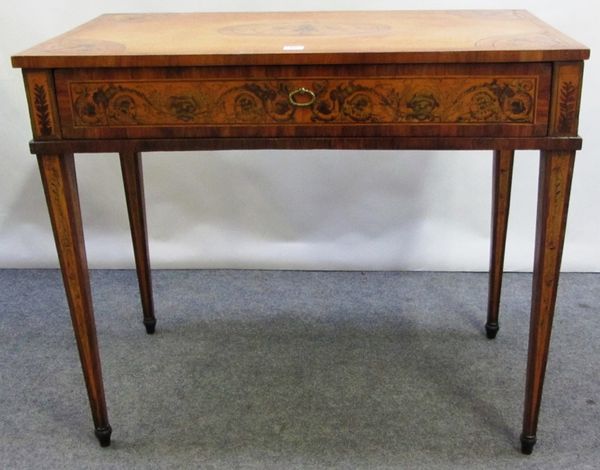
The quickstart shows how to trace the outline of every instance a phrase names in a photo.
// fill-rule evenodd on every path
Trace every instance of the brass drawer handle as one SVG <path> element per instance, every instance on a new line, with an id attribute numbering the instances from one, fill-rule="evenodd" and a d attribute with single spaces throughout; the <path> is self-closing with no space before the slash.
<path id="1" fill-rule="evenodd" d="M 309 89 L 301 87 L 289 93 L 289 101 L 293 106 L 302 107 L 308 107 L 312 105 L 315 101 L 316 97 L 315 93 Z M 295 100 L 295 95 L 307 95 L 311 98 L 307 101 L 299 102 Z"/>

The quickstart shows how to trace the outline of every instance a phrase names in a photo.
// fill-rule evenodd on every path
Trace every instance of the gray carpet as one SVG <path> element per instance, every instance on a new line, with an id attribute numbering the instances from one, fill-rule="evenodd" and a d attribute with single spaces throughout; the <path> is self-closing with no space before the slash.
<path id="1" fill-rule="evenodd" d="M 274 271 L 155 271 L 154 284 L 158 323 L 156 336 L 144 334 L 134 271 L 93 271 L 92 280 L 108 405 L 113 431 L 113 446 L 101 450 L 94 435 L 59 272 L 52 270 L 1 270 L 0 281 L 0 466 L 4 468 L 200 468 L 204 469 L 497 468 L 598 468 L 600 461 L 600 347 L 598 321 L 600 310 L 600 274 L 566 274 L 562 276 L 540 423 L 539 441 L 531 457 L 521 455 L 518 448 L 523 396 L 531 275 L 510 273 L 505 279 L 500 332 L 495 342 L 487 340 L 483 332 L 487 290 L 486 274 L 454 273 L 312 272 Z"/>

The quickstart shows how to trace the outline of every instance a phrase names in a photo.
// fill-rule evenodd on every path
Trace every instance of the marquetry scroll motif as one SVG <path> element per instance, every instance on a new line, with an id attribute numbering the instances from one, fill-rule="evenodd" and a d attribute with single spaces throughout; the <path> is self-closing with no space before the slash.
<path id="1" fill-rule="evenodd" d="M 572 63 L 556 63 L 553 78 L 553 92 L 552 103 L 550 135 L 577 135 L 579 109 L 583 68 L 583 63 L 577 62 Z"/>
<path id="2" fill-rule="evenodd" d="M 36 139 L 59 139 L 61 135 L 57 117 L 58 116 L 54 93 L 53 78 L 51 73 L 47 71 L 35 71 L 25 70 L 24 74 L 27 96 L 29 104 L 33 134 Z"/>
<path id="3" fill-rule="evenodd" d="M 73 107 L 77 124 L 81 126 L 131 126 L 149 124 L 162 124 L 185 123 L 198 120 L 199 116 L 208 113 L 208 97 L 202 92 L 191 87 L 183 93 L 169 93 L 168 84 L 162 84 L 158 87 L 153 84 L 131 83 L 133 84 L 112 84 L 104 85 L 76 84 L 71 86 L 71 93 L 73 97 Z"/>
<path id="4" fill-rule="evenodd" d="M 341 83 L 333 83 L 327 80 L 314 80 L 308 87 L 317 95 L 314 104 L 305 110 L 294 106 L 289 99 L 290 94 L 301 86 L 292 82 L 271 82 L 249 83 L 228 90 L 219 97 L 215 107 L 214 120 L 218 122 L 235 123 L 283 123 L 298 124 L 316 122 L 330 123 L 343 122 L 361 123 L 398 122 L 402 120 L 400 113 L 400 98 L 394 89 L 376 84 L 365 84 L 352 81 Z"/>
<path id="5" fill-rule="evenodd" d="M 74 126 L 81 127 L 207 125 L 224 124 L 229 125 L 310 124 L 314 123 L 351 124 L 440 123 L 471 124 L 490 123 L 534 123 L 538 83 L 537 77 L 457 77 L 407 77 L 380 79 L 368 78 L 314 78 L 246 81 L 238 80 L 176 80 L 97 82 L 70 82 L 70 92 Z M 309 89 L 315 96 L 314 102 L 305 107 L 295 105 L 289 100 L 290 94 L 302 87 Z"/>
<path id="6" fill-rule="evenodd" d="M 457 122 L 531 122 L 534 109 L 536 82 L 531 79 L 518 79 L 509 81 L 494 80 L 488 83 L 471 87 L 457 97 L 453 105 L 458 113 Z"/>

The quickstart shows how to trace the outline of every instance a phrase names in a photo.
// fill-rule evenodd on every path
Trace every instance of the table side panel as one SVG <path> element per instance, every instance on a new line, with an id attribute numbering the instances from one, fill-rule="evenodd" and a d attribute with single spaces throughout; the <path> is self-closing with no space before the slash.
<path id="1" fill-rule="evenodd" d="M 219 67 L 100 69 L 68 69 L 55 71 L 58 104 L 63 133 L 66 138 L 174 138 L 209 137 L 408 136 L 487 136 L 524 137 L 545 135 L 547 131 L 552 67 L 547 63 L 528 64 L 402 65 Z M 315 95 L 313 105 L 298 107 L 290 103 L 288 94 L 301 88 L 310 89 Z M 298 101 L 311 97 L 307 94 Z"/>

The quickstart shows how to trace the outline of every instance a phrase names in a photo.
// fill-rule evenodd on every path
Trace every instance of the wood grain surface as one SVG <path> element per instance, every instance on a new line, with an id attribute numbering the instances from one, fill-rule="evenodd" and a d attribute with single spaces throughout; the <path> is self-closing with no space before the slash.
<path id="1" fill-rule="evenodd" d="M 14 66 L 23 68 L 34 138 L 29 147 L 37 154 L 98 440 L 103 446 L 110 445 L 111 430 L 106 409 L 72 152 L 116 152 L 120 154 L 147 332 L 155 331 L 140 152 L 233 149 L 495 149 L 492 248 L 487 332 L 489 338 L 496 336 L 514 149 L 541 149 L 537 225 L 529 349 L 521 451 L 531 453 L 535 441 L 558 282 L 575 153 L 582 145 L 577 133 L 584 59 L 589 58 L 589 50 L 523 10 L 450 11 L 107 14 L 11 58 Z"/>
<path id="2" fill-rule="evenodd" d="M 154 333 L 156 322 L 154 311 L 154 303 L 152 291 L 152 281 L 148 241 L 142 164 L 141 153 L 128 151 L 120 153 L 120 161 L 125 193 L 136 268 L 143 312 L 143 322 L 149 335 Z"/>
<path id="3" fill-rule="evenodd" d="M 511 193 L 514 158 L 514 149 L 507 150 L 495 150 L 493 160 L 492 197 L 491 234 L 488 302 L 487 321 L 485 327 L 488 338 L 494 339 L 499 329 L 499 314 L 506 242 Z"/>
<path id="4" fill-rule="evenodd" d="M 580 60 L 589 57 L 588 49 L 523 10 L 452 10 L 448 11 L 395 11 L 232 13 L 190 13 L 112 14 L 103 15 L 75 29 L 14 56 L 13 67 L 48 67 L 177 66 L 207 65 L 351 63 L 504 62 L 564 60 Z"/>
<path id="5" fill-rule="evenodd" d="M 170 151 L 256 149 L 298 149 L 302 150 L 325 149 L 337 149 L 358 150 L 363 149 L 386 150 L 500 150 L 513 150 L 517 149 L 530 150 L 581 150 L 582 139 L 578 137 L 537 137 L 515 138 L 489 137 L 381 137 L 313 137 L 291 138 L 282 137 L 270 138 L 182 138 L 169 139 L 165 138 L 153 139 L 103 139 L 30 141 L 30 149 L 32 153 L 50 153 L 77 152 L 82 154 L 126 151 L 143 152 Z"/>
<path id="6" fill-rule="evenodd" d="M 554 312 L 555 308 L 571 187 L 575 156 L 575 151 L 541 151 L 540 162 L 536 238 L 532 287 L 532 297 L 524 409 L 521 439 L 523 453 L 530 454 L 537 439 L 537 431 L 544 380 L 548 357 Z"/>
<path id="7" fill-rule="evenodd" d="M 61 132 L 56 101 L 56 94 L 54 88 L 54 78 L 52 72 L 48 70 L 23 70 L 23 76 L 29 108 L 29 112 L 32 130 L 34 137 L 41 139 L 61 139 Z"/>
<path id="8" fill-rule="evenodd" d="M 407 65 L 355 66 L 288 66 L 92 69 L 57 70 L 55 74 L 61 124 L 66 138 L 123 138 L 316 136 L 423 135 L 472 136 L 494 135 L 517 136 L 546 135 L 552 72 L 550 64 L 516 64 Z"/>
<path id="9" fill-rule="evenodd" d="M 92 301 L 91 291 L 76 177 L 73 154 L 41 154 L 37 157 L 60 264 L 73 327 L 95 428 L 95 432 L 102 446 L 109 445 L 111 432 L 107 411 L 102 375 L 100 357 Z"/>

